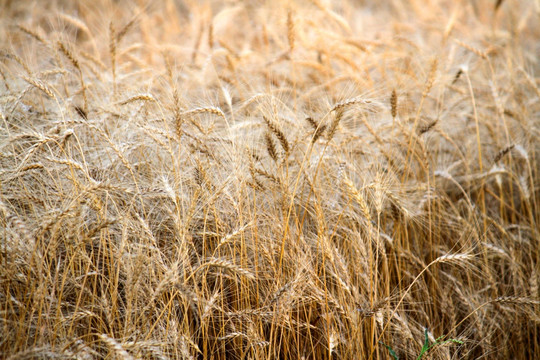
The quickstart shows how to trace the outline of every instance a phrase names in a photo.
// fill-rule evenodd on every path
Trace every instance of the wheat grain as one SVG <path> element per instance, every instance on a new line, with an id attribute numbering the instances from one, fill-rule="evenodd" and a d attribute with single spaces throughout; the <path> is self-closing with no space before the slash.
<path id="1" fill-rule="evenodd" d="M 255 279 L 254 275 L 249 271 L 239 266 L 234 264 L 227 259 L 219 258 L 210 258 L 202 264 L 196 269 L 192 272 L 195 274 L 205 268 L 211 267 L 215 267 L 227 270 L 234 274 L 238 274 L 248 279 Z"/>
<path id="2" fill-rule="evenodd" d="M 465 253 L 461 254 L 446 254 L 441 256 L 437 258 L 434 262 L 438 263 L 441 262 L 451 262 L 456 263 L 465 262 L 470 260 L 474 257 L 473 256 L 472 254 Z"/>
<path id="3" fill-rule="evenodd" d="M 116 33 L 116 43 L 119 43 L 130 30 L 136 22 L 138 20 L 138 16 L 134 16 L 129 22 Z"/>
<path id="4" fill-rule="evenodd" d="M 39 42 L 45 45 L 48 45 L 44 38 L 35 31 L 32 30 L 22 25 L 18 25 L 19 30 L 20 30 L 33 38 Z"/>
<path id="5" fill-rule="evenodd" d="M 102 341 L 110 348 L 114 351 L 114 353 L 122 359 L 127 359 L 129 360 L 134 359 L 123 347 L 120 343 L 113 338 L 111 337 L 106 334 L 100 334 L 99 336 Z"/>
<path id="6" fill-rule="evenodd" d="M 455 42 L 462 47 L 472 52 L 478 56 L 483 59 L 487 59 L 487 55 L 486 52 L 482 51 L 479 49 L 463 42 L 457 39 L 455 39 Z"/>
<path id="7" fill-rule="evenodd" d="M 116 61 L 117 51 L 116 30 L 114 25 L 112 21 L 109 25 L 109 51 L 111 62 L 111 69 L 113 80 L 113 89 L 115 96 L 117 92 L 116 81 Z"/>
<path id="8" fill-rule="evenodd" d="M 264 136 L 264 140 L 266 145 L 267 151 L 271 158 L 275 161 L 277 161 L 277 151 L 273 140 L 269 132 L 265 132 Z"/>
<path id="9" fill-rule="evenodd" d="M 289 143 L 285 135 L 281 129 L 272 121 L 265 116 L 263 116 L 263 119 L 270 131 L 277 137 L 279 141 L 281 146 L 285 152 L 286 155 L 289 154 L 290 148 Z"/>
<path id="10" fill-rule="evenodd" d="M 295 24 L 293 16 L 293 12 L 290 8 L 287 13 L 287 35 L 289 46 L 289 52 L 293 52 L 295 45 Z"/>
<path id="11" fill-rule="evenodd" d="M 145 94 L 139 94 L 141 95 L 136 95 L 120 102 L 119 101 L 119 105 L 126 105 L 133 102 L 140 101 L 156 102 L 156 100 L 153 96 Z"/>
<path id="12" fill-rule="evenodd" d="M 398 98 L 397 93 L 395 89 L 393 89 L 391 95 L 390 99 L 391 109 L 391 114 L 394 121 L 397 115 L 398 102 Z"/>
<path id="13" fill-rule="evenodd" d="M 51 98 L 56 99 L 56 97 L 51 89 L 42 81 L 38 79 L 34 79 L 26 77 L 23 77 L 24 80 L 35 87 L 40 90 Z"/>

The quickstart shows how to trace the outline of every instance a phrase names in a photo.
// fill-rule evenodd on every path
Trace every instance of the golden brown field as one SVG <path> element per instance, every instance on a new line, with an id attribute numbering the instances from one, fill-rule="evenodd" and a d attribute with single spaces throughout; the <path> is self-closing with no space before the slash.
<path id="1" fill-rule="evenodd" d="M 146 0 L 0 1 L 0 359 L 536 359 L 540 355 L 540 0 L 335 0 L 262 1 Z"/>

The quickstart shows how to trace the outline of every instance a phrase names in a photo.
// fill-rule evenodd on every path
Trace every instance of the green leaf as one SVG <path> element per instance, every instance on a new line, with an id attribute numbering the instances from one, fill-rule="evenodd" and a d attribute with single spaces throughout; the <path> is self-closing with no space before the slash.
<path id="1" fill-rule="evenodd" d="M 428 332 L 428 328 L 425 328 L 424 333 L 424 342 L 419 354 L 416 360 L 421 360 L 424 354 L 425 354 L 434 347 L 448 343 L 452 343 L 463 344 L 464 342 L 460 340 L 456 339 L 450 339 L 442 341 L 439 341 L 446 337 L 444 335 L 437 338 L 433 344 L 430 344 Z M 399 359 L 395 351 L 389 346 L 380 341 L 379 343 L 387 348 L 391 356 L 395 360 L 399 360 Z"/>
<path id="2" fill-rule="evenodd" d="M 428 334 L 428 330 L 426 327 L 424 332 L 425 338 L 424 343 L 419 355 L 416 360 L 420 360 L 425 353 L 430 349 L 430 344 Z"/>
<path id="3" fill-rule="evenodd" d="M 433 344 L 430 345 L 428 335 L 428 329 L 426 328 L 424 333 L 425 335 L 425 339 L 424 344 L 418 357 L 417 356 L 417 360 L 420 360 L 424 354 L 428 352 L 428 351 L 436 346 L 437 346 L 452 342 L 453 343 L 463 344 L 463 341 L 455 339 L 450 339 L 443 341 L 438 341 L 445 337 L 445 336 L 438 337 Z"/>
<path id="4" fill-rule="evenodd" d="M 379 343 L 387 348 L 389 352 L 393 359 L 398 360 L 399 360 L 398 356 L 397 355 L 393 349 L 389 346 L 380 341 L 379 342 Z"/>

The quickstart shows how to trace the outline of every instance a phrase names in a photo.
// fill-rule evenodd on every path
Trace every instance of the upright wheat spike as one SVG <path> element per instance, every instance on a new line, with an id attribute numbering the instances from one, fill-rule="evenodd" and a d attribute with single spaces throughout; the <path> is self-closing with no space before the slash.
<path id="1" fill-rule="evenodd" d="M 390 99 L 391 109 L 391 113 L 393 120 L 394 122 L 395 120 L 397 115 L 398 99 L 397 93 L 395 89 L 395 87 L 392 91 Z"/>
<path id="2" fill-rule="evenodd" d="M 287 32 L 289 47 L 289 52 L 293 52 L 295 45 L 295 34 L 293 13 L 291 9 L 289 9 L 287 13 Z"/>
<path id="3" fill-rule="evenodd" d="M 109 26 L 109 51 L 111 59 L 111 68 L 113 79 L 113 93 L 116 98 L 117 89 L 116 80 L 116 61 L 117 47 L 117 43 L 114 25 L 112 21 Z"/>
<path id="4" fill-rule="evenodd" d="M 59 41 L 57 43 L 58 47 L 63 54 L 68 58 L 73 66 L 78 70 L 79 80 L 81 84 L 81 88 L 83 99 L 83 110 L 85 117 L 88 110 L 88 103 L 86 95 L 86 87 L 83 76 L 82 70 L 80 64 L 78 60 L 70 49 L 65 46 L 63 42 Z"/>

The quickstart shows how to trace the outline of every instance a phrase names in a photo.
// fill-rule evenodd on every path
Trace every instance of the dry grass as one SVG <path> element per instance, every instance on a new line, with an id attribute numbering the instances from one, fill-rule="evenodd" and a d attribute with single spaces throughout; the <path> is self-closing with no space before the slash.
<path id="1" fill-rule="evenodd" d="M 421 351 L 425 327 L 432 342 L 442 336 L 462 340 L 435 347 L 428 355 L 435 359 L 479 358 L 530 359 L 540 356 L 539 240 L 540 72 L 540 5 L 534 1 L 507 0 L 419 1 L 172 1 L 55 0 L 39 2 L 0 0 L 0 349 L 1 358 L 290 359 L 386 359 L 390 354 L 380 341 L 394 348 L 400 358 L 415 358 Z"/>

